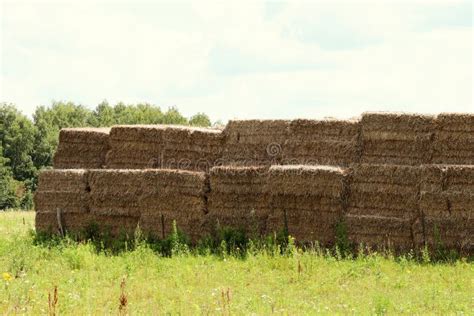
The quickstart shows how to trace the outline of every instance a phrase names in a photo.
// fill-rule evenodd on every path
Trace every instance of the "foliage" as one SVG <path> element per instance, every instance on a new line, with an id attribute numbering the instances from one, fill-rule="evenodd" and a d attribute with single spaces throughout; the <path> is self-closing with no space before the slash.
<path id="1" fill-rule="evenodd" d="M 0 217 L 0 274 L 5 275 L 0 280 L 0 313 L 46 314 L 48 310 L 48 294 L 52 298 L 57 287 L 56 314 L 119 314 L 125 304 L 129 314 L 278 314 L 470 314 L 472 310 L 472 279 L 474 264 L 466 259 L 449 262 L 419 261 L 410 256 L 395 257 L 376 253 L 362 254 L 354 258 L 340 258 L 316 248 L 303 251 L 297 248 L 283 254 L 269 247 L 249 249 L 246 256 L 219 255 L 204 251 L 183 253 L 165 257 L 155 252 L 148 244 L 139 243 L 131 250 L 113 254 L 103 250 L 97 250 L 93 244 L 86 242 L 77 243 L 67 238 L 57 239 L 49 244 L 34 244 L 35 235 L 27 232 L 33 225 L 34 216 L 33 212 L 4 212 Z"/>

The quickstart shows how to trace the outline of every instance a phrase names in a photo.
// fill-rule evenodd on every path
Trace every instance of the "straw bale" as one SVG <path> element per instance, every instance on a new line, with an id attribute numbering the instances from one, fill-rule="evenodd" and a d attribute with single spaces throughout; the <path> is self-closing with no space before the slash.
<path id="1" fill-rule="evenodd" d="M 324 139 L 328 140 L 345 141 L 356 141 L 358 136 L 360 126 L 358 120 L 346 120 L 326 119 L 320 120 L 298 119 L 290 122 L 289 131 L 289 140 L 294 142 L 298 140 L 304 142 L 310 141 L 316 139 L 320 140 Z"/>
<path id="2" fill-rule="evenodd" d="M 36 191 L 34 197 L 34 203 L 36 212 L 53 212 L 55 213 L 58 209 L 65 213 L 86 213 L 89 211 L 88 206 L 88 194 L 85 192 L 76 192 L 54 191 Z"/>
<path id="3" fill-rule="evenodd" d="M 332 210 L 322 209 L 324 210 L 306 210 L 298 208 L 294 209 L 281 207 L 272 209 L 267 221 L 267 234 L 273 234 L 281 232 L 287 224 L 288 234 L 296 239 L 297 242 L 302 244 L 314 242 L 318 242 L 324 246 L 328 246 L 333 245 L 336 238 L 336 226 L 341 218 L 341 214 Z"/>
<path id="4" fill-rule="evenodd" d="M 474 132 L 474 114 L 464 113 L 443 113 L 438 115 L 436 119 L 436 123 L 439 129 L 443 131 L 453 131 Z"/>
<path id="5" fill-rule="evenodd" d="M 86 144 L 107 145 L 110 131 L 110 128 L 62 128 L 59 134 L 59 143 L 73 143 Z"/>
<path id="6" fill-rule="evenodd" d="M 414 249 L 416 245 L 414 236 L 421 228 L 418 224 L 419 222 L 413 220 L 394 217 L 390 217 L 375 215 L 356 215 L 348 214 L 344 217 L 347 228 L 348 237 L 351 242 L 356 245 L 362 245 L 377 249 L 389 248 L 397 250 L 403 250 Z"/>
<path id="7" fill-rule="evenodd" d="M 86 171 L 81 169 L 59 170 L 47 169 L 41 171 L 39 175 L 38 182 L 38 191 L 53 191 L 57 192 L 61 191 L 70 192 L 80 192 L 86 190 L 87 186 L 87 182 Z"/>
<path id="8" fill-rule="evenodd" d="M 60 131 L 58 148 L 53 158 L 53 164 L 55 168 L 102 168 L 105 163 L 105 156 L 109 148 L 109 129 L 79 128 L 68 128 Z"/>
<path id="9" fill-rule="evenodd" d="M 430 132 L 434 129 L 435 117 L 430 115 L 413 114 L 390 112 L 367 112 L 362 114 L 361 121 L 361 125 L 363 133 L 367 131 L 403 131 L 403 130 L 411 132 Z"/>
<path id="10" fill-rule="evenodd" d="M 351 176 L 354 183 L 379 183 L 394 184 L 415 186 L 419 184 L 421 172 L 420 168 L 411 166 L 399 165 L 371 164 L 357 164 L 352 166 L 351 170 L 352 172 Z"/>
<path id="11" fill-rule="evenodd" d="M 346 170 L 337 167 L 323 166 L 285 165 L 284 165 L 282 166 L 272 166 L 269 170 L 269 178 L 268 182 L 269 188 L 274 194 L 303 195 L 311 195 L 324 196 L 339 197 L 343 194 L 344 180 L 344 176 L 348 174 Z"/>
<path id="12" fill-rule="evenodd" d="M 425 243 L 428 247 L 433 248 L 444 247 L 448 249 L 456 249 L 462 252 L 472 253 L 474 250 L 474 219 L 472 218 L 466 220 L 464 219 L 461 220 L 456 218 L 441 218 L 427 217 L 424 222 L 425 230 Z"/>
<path id="13" fill-rule="evenodd" d="M 289 129 L 290 121 L 286 120 L 230 120 L 223 131 L 227 138 L 227 143 L 234 143 L 255 144 L 268 143 L 278 141 L 284 141 L 288 135 Z"/>
<path id="14" fill-rule="evenodd" d="M 362 144 L 361 153 L 361 162 L 368 163 L 402 164 L 411 165 L 418 165 L 424 163 L 430 163 L 432 154 L 431 143 L 435 128 L 434 117 L 423 115 L 414 115 L 399 113 L 364 113 L 361 120 L 361 140 Z"/>

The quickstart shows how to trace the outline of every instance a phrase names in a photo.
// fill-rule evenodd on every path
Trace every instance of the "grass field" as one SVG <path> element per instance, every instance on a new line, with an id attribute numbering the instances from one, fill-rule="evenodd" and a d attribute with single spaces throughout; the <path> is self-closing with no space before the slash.
<path id="1" fill-rule="evenodd" d="M 0 212 L 0 313 L 57 314 L 230 314 L 415 314 L 474 314 L 474 263 L 464 260 L 447 263 L 431 263 L 427 257 L 424 261 L 403 257 L 396 258 L 374 254 L 344 259 L 314 251 L 293 251 L 285 255 L 278 255 L 262 250 L 250 252 L 243 259 L 235 256 L 182 254 L 171 257 L 162 257 L 143 244 L 132 250 L 113 255 L 100 251 L 91 243 L 78 244 L 68 239 L 53 246 L 36 243 L 31 230 L 34 226 L 34 212 Z"/>

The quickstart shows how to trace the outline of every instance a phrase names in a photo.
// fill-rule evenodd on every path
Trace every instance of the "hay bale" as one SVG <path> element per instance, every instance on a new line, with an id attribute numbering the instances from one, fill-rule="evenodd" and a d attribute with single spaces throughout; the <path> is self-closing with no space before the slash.
<path id="1" fill-rule="evenodd" d="M 284 120 L 230 120 L 223 132 L 225 137 L 222 156 L 223 163 L 227 165 L 248 166 L 270 165 L 281 161 L 284 143 L 288 136 L 290 121 Z"/>
<path id="2" fill-rule="evenodd" d="M 437 116 L 436 121 L 436 127 L 433 144 L 433 162 L 441 164 L 474 164 L 474 114 L 455 114 L 445 113 Z"/>
<path id="3" fill-rule="evenodd" d="M 363 113 L 361 121 L 361 163 L 390 164 L 417 165 L 425 163 L 430 163 L 432 154 L 431 147 L 431 142 L 435 128 L 435 119 L 433 116 L 413 114 L 395 113 Z"/>
<path id="4" fill-rule="evenodd" d="M 106 128 L 65 128 L 60 130 L 58 147 L 53 159 L 53 165 L 55 169 L 90 168 L 102 168 L 105 164 L 105 157 L 109 147 L 109 133 L 110 129 Z"/>
<path id="5" fill-rule="evenodd" d="M 88 213 L 88 189 L 86 171 L 81 169 L 75 169 L 73 170 L 43 170 L 39 176 L 38 187 L 35 193 L 34 198 L 35 209 L 37 213 L 55 213 L 59 210 L 63 213 Z"/>
<path id="6" fill-rule="evenodd" d="M 353 162 L 358 159 L 358 148 L 357 144 L 359 133 L 359 122 L 355 120 L 336 120 L 332 119 L 318 120 L 304 120 L 300 119 L 291 121 L 289 129 L 289 135 L 284 145 L 283 158 L 283 164 L 301 164 L 324 165 L 341 165 L 345 166 Z"/>
<path id="7" fill-rule="evenodd" d="M 406 218 L 412 220 L 418 216 L 418 191 L 421 175 L 421 171 L 419 167 L 415 167 L 403 165 L 379 165 L 359 164 L 353 166 L 351 177 L 350 191 L 347 210 L 348 214 L 382 216 Z"/>
<path id="8" fill-rule="evenodd" d="M 171 222 L 176 219 L 179 229 L 196 241 L 202 231 L 196 229 L 195 223 L 201 220 L 206 210 L 205 195 L 208 191 L 207 178 L 204 173 L 179 170 L 152 169 L 136 170 L 91 170 L 89 175 L 91 208 L 91 213 L 100 216 L 107 216 L 111 215 L 137 218 L 143 234 L 157 237 L 168 236 L 171 232 Z M 157 230 L 156 223 L 160 224 Z"/>
<path id="9" fill-rule="evenodd" d="M 348 237 L 350 242 L 355 245 L 361 245 L 380 250 L 385 249 L 390 249 L 398 251 L 414 249 L 418 247 L 417 238 L 415 236 L 422 234 L 422 227 L 419 221 L 414 221 L 402 218 L 373 215 L 366 215 L 346 214 L 345 221 Z"/>
<path id="10" fill-rule="evenodd" d="M 424 166 L 422 180 L 420 202 L 420 209 L 423 215 L 425 232 L 424 241 L 430 248 L 436 248 L 440 246 L 469 252 L 474 249 L 474 243 L 473 239 L 474 233 L 474 166 L 463 166 L 440 165 L 436 166 Z"/>
<path id="11" fill-rule="evenodd" d="M 107 156 L 107 164 L 108 168 L 153 168 L 199 170 L 205 171 L 214 165 L 220 156 L 221 146 L 223 138 L 221 130 L 205 128 L 197 128 L 185 126 L 161 125 L 141 125 L 139 126 L 113 126 L 111 133 L 111 149 Z"/>
<path id="12" fill-rule="evenodd" d="M 336 234 L 336 226 L 342 217 L 345 201 L 347 174 L 346 170 L 340 168 L 327 166 L 272 166 L 269 171 L 268 188 L 270 195 L 270 207 L 271 211 L 267 223 L 267 233 L 276 233 L 287 227 L 289 234 L 299 242 L 304 243 L 317 241 L 323 245 L 330 245 L 334 243 Z"/>
<path id="13" fill-rule="evenodd" d="M 265 222 L 268 215 L 268 192 L 266 186 L 267 182 L 268 168 L 264 167 L 236 167 L 229 166 L 225 167 L 215 167 L 210 170 L 210 192 L 208 196 L 208 211 L 204 223 L 206 232 L 211 233 L 219 227 L 227 227 L 235 229 L 240 229 L 250 235 L 263 235 L 265 230 Z"/>
<path id="14" fill-rule="evenodd" d="M 348 229 L 349 240 L 357 244 L 362 243 L 379 248 L 387 247 L 390 240 L 390 246 L 395 249 L 408 249 L 418 243 L 414 238 L 413 225 L 421 221 L 421 215 L 419 209 L 419 188 L 421 176 L 421 168 L 405 165 L 384 165 L 357 164 L 352 167 L 350 190 L 345 218 Z M 370 236 L 375 236 L 372 241 Z M 363 221 L 367 221 L 365 227 Z"/>

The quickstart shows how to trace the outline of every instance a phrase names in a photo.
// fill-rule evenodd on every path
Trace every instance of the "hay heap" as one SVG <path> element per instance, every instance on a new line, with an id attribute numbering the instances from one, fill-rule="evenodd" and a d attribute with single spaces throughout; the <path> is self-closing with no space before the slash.
<path id="1" fill-rule="evenodd" d="M 334 243 L 336 235 L 336 226 L 343 216 L 344 203 L 346 187 L 345 183 L 347 174 L 345 170 L 336 167 L 324 166 L 292 166 L 284 165 L 270 167 L 268 183 L 271 194 L 271 199 L 270 203 L 271 213 L 267 222 L 267 233 L 277 233 L 287 228 L 289 235 L 295 237 L 298 242 L 305 243 L 318 241 L 320 244 L 329 246 Z"/>
<path id="2" fill-rule="evenodd" d="M 60 130 L 58 147 L 53 159 L 53 164 L 55 169 L 71 169 L 76 168 L 80 169 L 87 168 L 102 168 L 105 164 L 105 158 L 110 145 L 108 140 L 110 128 L 64 128 Z"/>
<path id="3" fill-rule="evenodd" d="M 222 156 L 223 164 L 227 165 L 248 166 L 257 166 L 262 165 L 267 166 L 280 163 L 282 159 L 283 146 L 288 136 L 289 131 L 290 121 L 284 120 L 235 120 L 229 122 L 224 130 L 225 140 Z"/>
<path id="4" fill-rule="evenodd" d="M 210 176 L 210 192 L 208 198 L 208 213 L 206 216 L 205 223 L 207 232 L 214 232 L 220 228 L 231 228 L 243 231 L 248 235 L 252 237 L 263 235 L 265 231 L 265 225 L 268 214 L 268 199 L 267 182 L 268 168 L 264 167 L 244 167 L 230 166 L 228 167 L 215 167 L 211 169 Z"/>
<path id="5" fill-rule="evenodd" d="M 422 167 L 422 177 L 420 205 L 424 220 L 424 229 L 425 243 L 431 248 L 437 249 L 445 247 L 449 249 L 457 249 L 463 252 L 472 252 L 474 249 L 474 165 L 464 166 L 428 165 Z"/>
<path id="6" fill-rule="evenodd" d="M 77 169 L 71 170 L 45 170 L 40 173 L 39 178 L 38 188 L 35 194 L 34 199 L 36 214 L 36 230 L 40 232 L 59 233 L 58 210 L 60 213 L 60 220 L 64 231 L 77 231 L 83 229 L 90 220 L 88 205 L 87 179 L 85 170 Z"/>
<path id="7" fill-rule="evenodd" d="M 167 238 L 172 232 L 172 222 L 176 221 L 177 229 L 189 237 L 191 242 L 197 242 L 203 235 L 202 222 L 206 209 L 206 195 L 209 190 L 208 179 L 204 172 L 198 172 L 179 170 L 170 170 L 156 169 L 143 171 L 142 186 L 142 191 L 139 197 L 140 214 L 140 219 L 139 224 L 142 231 L 147 236 L 158 238 Z"/>
<path id="8" fill-rule="evenodd" d="M 337 120 L 333 119 L 317 120 L 306 120 L 300 119 L 291 121 L 289 128 L 289 136 L 284 145 L 283 160 L 283 164 L 326 165 L 337 165 L 346 166 L 354 162 L 358 159 L 358 152 L 357 148 L 360 123 L 356 120 Z"/>
<path id="9" fill-rule="evenodd" d="M 431 159 L 431 141 L 434 131 L 434 117 L 423 115 L 417 115 L 394 113 L 363 113 L 361 121 L 361 163 L 388 164 L 415 165 L 430 163 Z"/>
<path id="10" fill-rule="evenodd" d="M 396 165 L 375 165 L 361 164 L 353 167 L 351 179 L 350 191 L 345 219 L 349 241 L 357 245 L 362 244 L 379 249 L 386 247 L 396 249 L 413 249 L 422 234 L 421 218 L 418 207 L 418 195 L 421 169 L 417 167 Z"/>
<path id="11" fill-rule="evenodd" d="M 437 116 L 436 124 L 436 128 L 433 146 L 433 163 L 440 164 L 459 164 L 474 165 L 474 114 L 441 114 Z"/>
<path id="12" fill-rule="evenodd" d="M 221 131 L 216 129 L 196 128 L 179 126 L 163 125 L 125 125 L 121 126 L 114 126 L 111 131 L 110 138 L 111 149 L 107 155 L 107 167 L 113 169 L 133 169 L 156 168 L 165 168 L 195 170 L 208 170 L 219 159 L 223 139 Z"/>

